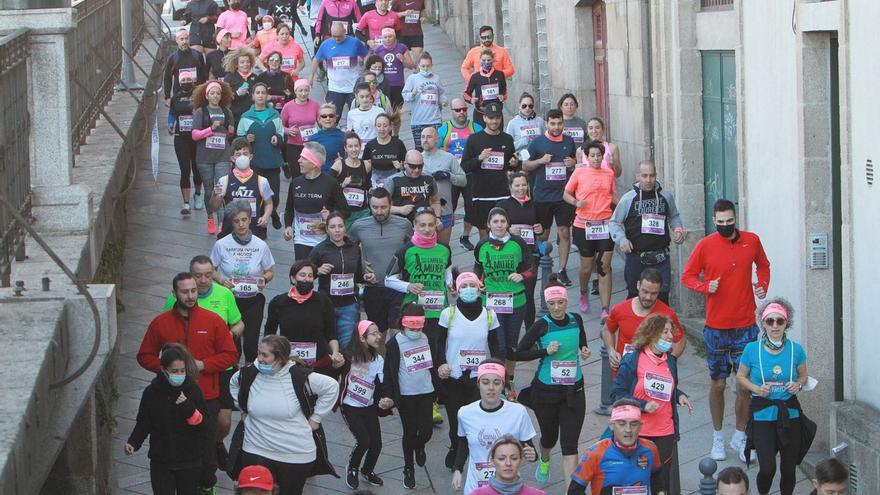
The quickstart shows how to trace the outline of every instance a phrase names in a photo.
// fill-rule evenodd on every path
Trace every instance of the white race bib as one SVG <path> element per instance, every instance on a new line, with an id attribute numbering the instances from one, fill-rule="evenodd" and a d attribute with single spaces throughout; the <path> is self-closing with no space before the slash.
<path id="1" fill-rule="evenodd" d="M 295 65 L 295 57 L 284 57 L 282 58 L 282 62 L 281 69 L 284 71 L 289 71 L 293 69 Z"/>
<path id="2" fill-rule="evenodd" d="M 193 115 L 183 115 L 179 117 L 179 131 L 184 132 L 191 132 L 193 127 Z"/>
<path id="3" fill-rule="evenodd" d="M 354 274 L 331 274 L 330 289 L 330 296 L 345 296 L 354 294 L 355 287 L 354 278 Z"/>
<path id="4" fill-rule="evenodd" d="M 535 238 L 534 229 L 532 225 L 522 224 L 516 224 L 512 225 L 513 231 L 518 229 L 519 235 L 528 245 L 535 245 Z"/>
<path id="5" fill-rule="evenodd" d="M 539 127 L 534 124 L 525 124 L 520 127 L 520 134 L 525 137 L 530 141 L 539 135 Z"/>
<path id="6" fill-rule="evenodd" d="M 644 213 L 646 214 L 642 214 L 641 231 L 642 234 L 665 235 L 665 216 L 663 215 Z"/>
<path id="7" fill-rule="evenodd" d="M 359 376 L 353 374 L 349 375 L 348 385 L 346 389 L 348 396 L 353 400 L 365 406 L 367 406 L 371 404 L 375 390 L 375 385 L 368 382 Z"/>
<path id="8" fill-rule="evenodd" d="M 420 11 L 415 11 L 405 16 L 405 23 L 410 24 L 416 24 L 420 22 Z"/>
<path id="9" fill-rule="evenodd" d="M 550 162 L 545 165 L 545 179 L 548 181 L 565 181 L 567 178 L 567 174 L 566 167 L 564 162 Z"/>
<path id="10" fill-rule="evenodd" d="M 295 228 L 297 237 L 313 238 L 318 236 L 314 225 L 323 221 L 323 218 L 320 213 L 308 214 L 297 213 L 295 216 L 296 223 Z"/>
<path id="11" fill-rule="evenodd" d="M 236 277 L 232 279 L 233 286 L 232 291 L 235 296 L 241 298 L 247 298 L 255 296 L 259 292 L 258 283 L 258 279 L 253 277 Z"/>
<path id="12" fill-rule="evenodd" d="M 595 221 L 587 221 L 585 226 L 586 228 L 586 240 L 599 240 L 610 239 L 610 237 L 607 223 L 603 221 L 593 222 Z"/>
<path id="13" fill-rule="evenodd" d="M 343 190 L 347 203 L 349 206 L 358 208 L 364 205 L 365 198 L 365 193 L 363 189 L 357 188 L 344 188 Z"/>
<path id="14" fill-rule="evenodd" d="M 513 293 L 497 293 L 487 292 L 486 307 L 492 310 L 499 314 L 513 314 Z"/>
<path id="15" fill-rule="evenodd" d="M 317 358 L 317 344 L 313 342 L 290 342 L 291 352 L 291 356 L 300 359 L 308 364 L 311 364 L 315 362 Z"/>
<path id="16" fill-rule="evenodd" d="M 551 363 L 550 374 L 552 383 L 563 385 L 571 385 L 575 383 L 577 367 L 577 361 L 559 361 L 553 360 Z"/>
<path id="17" fill-rule="evenodd" d="M 482 100 L 494 100 L 499 98 L 499 85 L 495 83 L 491 84 L 486 84 L 481 86 L 481 90 Z"/>
<path id="18" fill-rule="evenodd" d="M 571 137 L 577 143 L 582 143 L 584 140 L 584 131 L 582 127 L 564 127 L 563 134 Z"/>
<path id="19" fill-rule="evenodd" d="M 332 57 L 332 67 L 335 69 L 349 69 L 351 64 L 350 57 Z"/>
<path id="20" fill-rule="evenodd" d="M 630 353 L 636 351 L 635 347 L 632 344 L 628 343 L 624 344 L 623 351 L 623 355 L 629 354 Z"/>
<path id="21" fill-rule="evenodd" d="M 672 378 L 648 372 L 646 371 L 643 384 L 647 396 L 653 399 L 663 402 L 667 402 L 671 399 L 673 384 Z"/>
<path id="22" fill-rule="evenodd" d="M 489 480 L 495 476 L 495 470 L 494 465 L 490 462 L 475 462 L 475 470 L 477 474 L 477 486 L 479 487 L 484 486 L 489 484 Z"/>
<path id="23" fill-rule="evenodd" d="M 437 104 L 438 98 L 438 94 L 431 92 L 421 92 L 420 95 L 420 102 L 424 104 L 434 105 Z"/>
<path id="24" fill-rule="evenodd" d="M 445 300 L 444 295 L 442 291 L 423 291 L 419 294 L 418 301 L 419 305 L 423 306 L 425 310 L 429 310 L 438 311 L 443 309 Z"/>
<path id="25" fill-rule="evenodd" d="M 403 354 L 405 367 L 408 373 L 413 373 L 420 370 L 433 367 L 432 357 L 429 345 L 424 345 L 407 350 Z"/>
<path id="26" fill-rule="evenodd" d="M 472 371 L 476 371 L 478 367 L 486 358 L 486 350 L 475 350 L 459 349 L 459 366 L 462 371 L 470 370 Z"/>
<path id="27" fill-rule="evenodd" d="M 648 486 L 633 486 L 631 487 L 613 487 L 612 491 L 612 495 L 648 495 Z"/>
<path id="28" fill-rule="evenodd" d="M 481 167 L 482 169 L 495 170 L 503 170 L 504 166 L 504 152 L 496 151 L 492 151 L 486 159 L 482 162 Z"/>
<path id="29" fill-rule="evenodd" d="M 299 131 L 303 141 L 308 141 L 310 137 L 317 133 L 319 129 L 316 125 L 310 125 L 308 126 L 300 126 Z"/>
<path id="30" fill-rule="evenodd" d="M 226 148 L 226 135 L 212 135 L 207 137 L 205 145 L 207 149 L 218 149 L 222 150 Z"/>

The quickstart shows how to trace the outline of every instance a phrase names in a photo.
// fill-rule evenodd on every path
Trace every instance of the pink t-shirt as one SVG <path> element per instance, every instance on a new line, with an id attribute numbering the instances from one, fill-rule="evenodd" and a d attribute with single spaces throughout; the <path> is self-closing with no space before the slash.
<path id="1" fill-rule="evenodd" d="M 668 366 L 666 353 L 659 357 L 652 352 L 644 349 L 638 357 L 637 381 L 633 396 L 637 399 L 656 402 L 661 406 L 653 413 L 643 413 L 640 436 L 655 437 L 670 435 L 674 434 L 674 428 L 672 402 L 674 395 L 675 384 Z"/>
<path id="2" fill-rule="evenodd" d="M 247 42 L 248 30 L 248 22 L 247 13 L 242 10 L 235 11 L 230 9 L 225 11 L 219 15 L 216 25 L 218 29 L 228 29 L 232 34 L 230 49 L 233 50 L 245 46 Z M 240 34 L 236 39 L 236 33 Z"/>
<path id="3" fill-rule="evenodd" d="M 488 485 L 484 485 L 470 492 L 470 495 L 499 495 L 499 492 L 494 489 Z M 546 495 L 546 492 L 539 489 L 524 485 L 522 489 L 516 495 Z"/>
<path id="4" fill-rule="evenodd" d="M 401 23 L 400 19 L 395 12 L 389 11 L 384 17 L 375 10 L 363 14 L 356 28 L 363 33 L 368 27 L 368 39 L 373 40 L 378 40 L 381 44 L 381 30 L 386 27 L 390 27 L 399 32 L 401 28 Z"/>
<path id="5" fill-rule="evenodd" d="M 299 104 L 295 99 L 286 103 L 282 109 L 280 115 L 285 134 L 287 135 L 287 144 L 303 145 L 302 133 L 309 133 L 317 129 L 316 125 L 320 104 L 316 101 L 311 99 L 304 104 Z M 296 126 L 300 129 L 300 133 L 296 136 L 290 136 L 287 132 L 292 126 Z"/>
<path id="6" fill-rule="evenodd" d="M 261 30 L 256 32 L 254 36 L 254 41 L 253 45 L 255 49 L 256 49 L 262 53 L 263 48 L 277 40 L 276 28 L 273 28 L 269 30 Z"/>
<path id="7" fill-rule="evenodd" d="M 281 70 L 289 74 L 298 65 L 299 61 L 304 59 L 304 53 L 301 47 L 295 41 L 289 41 L 286 46 L 282 46 L 277 39 L 263 47 L 260 54 L 260 58 L 265 64 L 270 54 L 276 51 L 282 53 L 282 63 Z"/>

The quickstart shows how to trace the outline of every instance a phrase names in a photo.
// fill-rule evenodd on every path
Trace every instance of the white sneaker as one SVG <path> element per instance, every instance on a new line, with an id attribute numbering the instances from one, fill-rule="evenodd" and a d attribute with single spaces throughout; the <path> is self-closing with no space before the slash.
<path id="1" fill-rule="evenodd" d="M 741 436 L 740 440 L 736 440 L 736 437 L 731 438 L 729 446 L 737 453 L 739 458 L 741 462 L 746 463 L 745 450 L 747 440 L 745 436 Z M 757 462 L 757 455 L 755 450 L 752 450 L 750 453 L 751 462 Z"/>
<path id="2" fill-rule="evenodd" d="M 723 437 L 716 437 L 713 439 L 713 443 L 710 455 L 711 458 L 716 461 L 722 461 L 726 460 L 726 451 L 723 439 Z"/>

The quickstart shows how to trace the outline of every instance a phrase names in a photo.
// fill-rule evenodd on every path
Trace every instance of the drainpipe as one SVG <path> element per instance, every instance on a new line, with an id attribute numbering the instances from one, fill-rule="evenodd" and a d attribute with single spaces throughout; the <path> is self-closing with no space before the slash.
<path id="1" fill-rule="evenodd" d="M 644 24 L 645 50 L 647 65 L 646 69 L 647 73 L 647 82 L 648 102 L 646 110 L 646 120 L 649 124 L 648 129 L 649 159 L 654 160 L 655 156 L 655 138 L 654 105 L 655 101 L 654 97 L 653 72 L 653 54 L 652 23 L 651 0 L 645 0 L 644 4 L 644 16 L 645 20 Z"/>
<path id="2" fill-rule="evenodd" d="M 538 94 L 542 111 L 546 111 L 551 108 L 550 95 L 550 86 L 549 59 L 546 23 L 546 0 L 535 0 L 536 25 L 537 37 L 538 71 Z"/>

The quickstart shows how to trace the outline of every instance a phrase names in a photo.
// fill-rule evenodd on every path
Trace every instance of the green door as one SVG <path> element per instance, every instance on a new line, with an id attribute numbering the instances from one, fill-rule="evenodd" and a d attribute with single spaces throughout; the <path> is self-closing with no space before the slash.
<path id="1" fill-rule="evenodd" d="M 703 121 L 705 216 L 706 233 L 715 232 L 712 216 L 712 208 L 715 201 L 722 198 L 738 203 L 737 138 L 736 79 L 735 55 L 733 51 L 702 51 Z"/>

